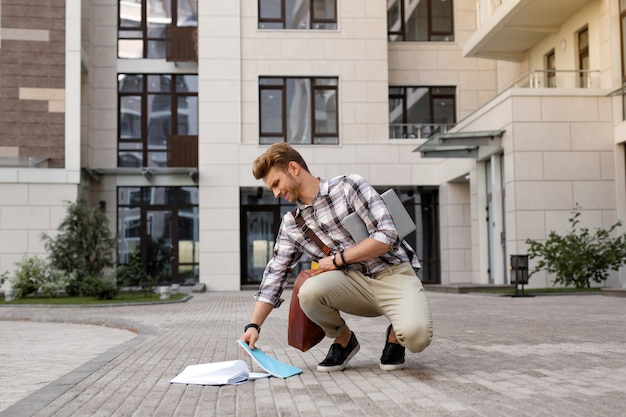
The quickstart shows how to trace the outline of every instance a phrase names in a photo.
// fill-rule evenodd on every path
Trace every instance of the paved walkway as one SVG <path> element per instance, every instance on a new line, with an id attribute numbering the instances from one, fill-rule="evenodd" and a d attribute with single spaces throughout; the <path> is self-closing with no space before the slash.
<path id="1" fill-rule="evenodd" d="M 0 307 L 1 332 L 0 397 L 5 399 L 7 376 L 34 372 L 53 381 L 32 393 L 40 384 L 13 396 L 0 416 L 174 416 L 265 417 L 278 416 L 327 417 L 352 416 L 623 416 L 626 409 L 626 299 L 596 295 L 548 296 L 525 298 L 429 293 L 435 323 L 435 337 L 430 347 L 421 354 L 408 354 L 408 368 L 402 371 L 383 372 L 377 367 L 387 324 L 385 318 L 346 318 L 360 340 L 361 350 L 343 373 L 318 373 L 315 366 L 325 355 L 331 340 L 326 340 L 305 354 L 286 345 L 287 305 L 275 311 L 265 323 L 259 345 L 266 353 L 303 369 L 303 374 L 285 380 L 273 378 L 225 387 L 168 384 L 187 365 L 243 358 L 236 342 L 253 306 L 252 291 L 196 294 L 187 302 L 162 305 L 75 308 L 65 307 Z M 18 332 L 38 336 L 8 347 Z M 48 359 L 45 353 L 57 345 L 64 347 Z M 24 382 L 16 379 L 12 387 L 16 392 Z M 260 371 L 247 358 L 251 370 Z M 63 322 L 74 323 L 60 331 Z M 70 359 L 55 370 L 61 359 Z"/>

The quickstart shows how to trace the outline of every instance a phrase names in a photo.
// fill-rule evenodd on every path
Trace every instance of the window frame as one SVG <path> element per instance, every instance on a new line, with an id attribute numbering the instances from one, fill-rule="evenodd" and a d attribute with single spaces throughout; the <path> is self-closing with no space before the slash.
<path id="1" fill-rule="evenodd" d="M 280 141 L 294 143 L 289 141 L 287 124 L 290 117 L 289 110 L 287 107 L 287 86 L 288 80 L 307 80 L 310 88 L 309 102 L 311 130 L 310 142 L 304 144 L 313 145 L 339 145 L 339 81 L 338 77 L 291 77 L 269 76 L 260 76 L 258 83 L 259 88 L 258 92 L 259 114 L 259 145 L 266 145 Z M 329 90 L 334 92 L 336 129 L 334 132 L 318 132 L 316 128 L 315 108 L 316 100 L 316 92 Z M 276 91 L 280 93 L 280 99 L 282 110 L 280 123 L 281 131 L 263 131 L 263 96 L 265 91 Z M 267 80 L 280 80 L 280 84 L 274 83 L 263 84 Z M 335 84 L 316 83 L 323 80 L 332 80 Z M 325 138 L 336 139 L 333 143 L 319 140 Z M 268 138 L 265 142 L 262 138 Z"/>
<path id="2" fill-rule="evenodd" d="M 450 6 L 449 8 L 450 12 L 451 28 L 449 32 L 439 31 L 433 29 L 433 11 L 432 2 L 435 0 L 422 0 L 426 1 L 427 17 L 427 28 L 428 40 L 407 40 L 406 17 L 405 0 L 396 0 L 392 5 L 398 5 L 398 9 L 400 22 L 400 29 L 396 31 L 390 31 L 389 19 L 387 23 L 388 29 L 388 33 L 387 37 L 389 42 L 453 42 L 455 41 L 454 0 L 450 0 Z M 432 38 L 436 36 L 443 37 L 449 37 L 449 39 L 444 40 Z M 392 39 L 392 36 L 397 36 L 399 39 Z"/>
<path id="3" fill-rule="evenodd" d="M 545 56 L 546 80 L 546 88 L 556 88 L 556 57 L 555 50 L 553 47 Z"/>
<path id="4" fill-rule="evenodd" d="M 402 119 L 401 123 L 402 127 L 401 138 L 413 138 L 411 137 L 423 138 L 420 127 L 417 136 L 413 130 L 409 131 L 409 125 L 431 125 L 427 130 L 433 133 L 431 134 L 440 133 L 437 127 L 440 123 L 436 122 L 435 112 L 437 100 L 446 99 L 452 100 L 454 120 L 451 124 L 456 124 L 457 120 L 457 90 L 456 86 L 449 86 L 441 85 L 435 86 L 413 85 L 389 85 L 388 101 L 392 99 L 401 100 L 402 104 Z M 408 89 L 428 89 L 429 122 L 409 122 Z M 392 126 L 398 123 L 391 123 L 390 117 L 390 137 L 393 138 L 397 137 L 393 132 Z M 453 89 L 453 92 L 436 92 L 437 89 Z M 401 89 L 401 92 L 391 92 L 392 88 L 394 90 Z"/>
<path id="5" fill-rule="evenodd" d="M 117 167 L 124 167 L 128 165 L 120 164 L 122 154 L 140 153 L 142 157 L 139 167 L 144 168 L 150 168 L 155 166 L 149 164 L 149 153 L 163 153 L 166 157 L 166 166 L 169 167 L 167 160 L 168 147 L 161 149 L 154 148 L 149 142 L 150 137 L 148 120 L 150 115 L 148 110 L 149 102 L 148 98 L 155 95 L 169 97 L 170 119 L 170 128 L 169 137 L 180 135 L 179 128 L 179 99 L 186 97 L 194 97 L 198 101 L 198 91 L 177 91 L 177 77 L 196 76 L 198 74 L 139 73 L 118 73 L 117 110 L 118 117 L 117 130 Z M 141 97 L 139 117 L 140 121 L 140 135 L 127 138 L 122 137 L 124 118 L 122 112 L 123 108 L 122 104 L 125 97 Z M 148 82 L 152 76 L 170 76 L 170 88 L 168 92 L 158 91 L 151 91 Z M 121 76 L 141 77 L 141 91 L 134 90 L 130 91 L 120 91 L 119 82 Z M 123 149 L 122 144 L 136 144 L 137 148 Z M 198 120 L 198 116 L 192 119 Z"/>
<path id="6" fill-rule="evenodd" d="M 141 8 L 141 20 L 139 26 L 135 27 L 126 27 L 122 25 L 122 3 L 124 0 L 118 0 L 117 27 L 117 57 L 120 59 L 165 59 L 166 51 L 163 57 L 148 57 L 148 50 L 150 41 L 162 42 L 165 50 L 165 46 L 167 38 L 165 27 L 171 26 L 174 27 L 179 27 L 178 22 L 178 4 L 184 0 L 170 0 L 170 19 L 171 23 L 168 25 L 164 25 L 164 28 L 162 37 L 150 36 L 148 29 L 147 16 L 147 5 L 150 0 L 140 0 L 137 2 Z M 120 57 L 120 41 L 126 40 L 142 40 L 142 57 Z M 129 33 L 133 32 L 138 34 L 138 36 L 121 36 L 122 31 Z M 195 1 L 196 17 L 198 8 L 198 0 L 191 0 Z M 197 17 L 195 26 L 197 27 Z M 192 25 L 184 25 L 187 26 L 194 26 Z"/>
<path id="7" fill-rule="evenodd" d="M 330 19 L 326 18 L 315 18 L 315 0 L 308 0 L 308 7 L 309 23 L 307 28 L 286 28 L 287 21 L 286 16 L 286 2 L 291 0 L 280 0 L 280 17 L 274 18 L 264 18 L 262 17 L 263 0 L 257 0 L 257 9 L 258 13 L 257 24 L 257 28 L 261 30 L 337 30 L 338 25 L 337 10 L 337 0 L 333 0 L 334 18 Z M 281 28 L 273 27 L 262 27 L 263 23 L 268 24 L 280 24 Z M 334 27 L 324 27 L 328 25 L 334 25 Z M 318 25 L 322 25 L 322 27 L 315 27 Z"/>

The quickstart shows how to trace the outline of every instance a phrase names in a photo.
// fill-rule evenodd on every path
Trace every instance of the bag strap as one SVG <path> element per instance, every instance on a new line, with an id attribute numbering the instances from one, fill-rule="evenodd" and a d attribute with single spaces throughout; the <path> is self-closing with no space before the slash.
<path id="1" fill-rule="evenodd" d="M 321 249 L 323 253 L 327 256 L 331 254 L 331 249 L 321 241 L 318 237 L 308 226 L 303 218 L 301 214 L 301 210 L 297 208 L 292 211 L 292 213 L 294 216 L 296 223 L 300 228 L 306 237 L 312 241 Z"/>

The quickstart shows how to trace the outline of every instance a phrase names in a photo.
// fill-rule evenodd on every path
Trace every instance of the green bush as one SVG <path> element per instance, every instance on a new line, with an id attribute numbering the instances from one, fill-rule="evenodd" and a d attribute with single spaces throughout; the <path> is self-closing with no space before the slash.
<path id="1" fill-rule="evenodd" d="M 68 205 L 66 216 L 59 226 L 57 235 L 53 237 L 43 234 L 42 238 L 45 247 L 48 252 L 51 266 L 55 269 L 63 272 L 68 276 L 73 277 L 68 282 L 66 289 L 67 295 L 78 295 L 82 280 L 87 276 L 101 276 L 105 269 L 115 265 L 115 251 L 116 243 L 109 229 L 108 220 L 102 210 L 97 207 L 89 207 L 85 198 L 81 193 L 77 201 Z"/>
<path id="2" fill-rule="evenodd" d="M 15 291 L 15 298 L 22 298 L 39 291 L 43 293 L 47 296 L 55 296 L 66 288 L 71 279 L 62 272 L 51 268 L 47 261 L 36 256 L 24 256 L 21 260 L 15 263 L 16 267 L 11 283 L 12 287 Z"/>
<path id="3" fill-rule="evenodd" d="M 561 284 L 568 286 L 572 285 L 578 288 L 590 288 L 590 280 L 600 284 L 608 278 L 610 270 L 617 271 L 622 265 L 626 264 L 626 235 L 621 235 L 615 238 L 611 237 L 614 231 L 622 225 L 619 221 L 608 229 L 597 229 L 592 235 L 587 228 L 577 228 L 581 214 L 578 205 L 569 220 L 572 229 L 562 236 L 553 231 L 549 233 L 548 239 L 542 243 L 528 238 L 526 242 L 529 246 L 529 259 L 540 258 L 535 267 L 530 273 L 529 277 L 542 270 L 555 275 L 554 285 Z"/>
<path id="4" fill-rule="evenodd" d="M 37 292 L 44 281 L 46 281 L 46 275 L 48 267 L 47 262 L 43 259 L 36 256 L 24 256 L 21 260 L 15 263 L 16 267 L 13 278 L 11 280 L 11 285 L 15 292 L 15 298 L 22 298 Z"/>
<path id="5" fill-rule="evenodd" d="M 116 284 L 113 279 L 101 276 L 86 276 L 80 284 L 80 292 L 81 296 L 94 297 L 99 300 L 112 300 L 118 295 L 118 289 Z"/>
<path id="6" fill-rule="evenodd" d="M 117 281 L 118 286 L 123 287 L 139 287 L 141 291 L 145 296 L 154 293 L 154 288 L 156 284 L 156 280 L 145 272 L 138 250 L 129 254 L 129 259 L 127 264 L 119 265 L 116 271 Z"/>

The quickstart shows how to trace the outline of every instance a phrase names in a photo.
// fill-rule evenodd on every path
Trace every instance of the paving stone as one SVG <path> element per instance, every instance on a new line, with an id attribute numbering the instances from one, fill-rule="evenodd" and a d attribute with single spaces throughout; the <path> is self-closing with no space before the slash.
<path id="1" fill-rule="evenodd" d="M 131 416 L 285 417 L 428 416 L 482 417 L 503 416 L 620 416 L 626 408 L 626 298 L 593 296 L 538 297 L 523 299 L 465 294 L 427 293 L 433 311 L 435 335 L 430 347 L 418 354 L 407 353 L 407 369 L 388 373 L 377 367 L 387 325 L 385 317 L 369 318 L 346 316 L 346 321 L 359 337 L 361 350 L 342 373 L 317 373 L 316 364 L 323 359 L 331 341 L 325 340 L 305 354 L 286 345 L 287 306 L 274 311 L 264 325 L 259 345 L 266 353 L 303 369 L 304 373 L 285 380 L 270 378 L 231 387 L 171 385 L 168 381 L 189 365 L 243 358 L 254 371 L 261 370 L 242 354 L 236 342 L 253 308 L 253 291 L 218 293 L 199 293 L 187 302 L 158 305 L 90 307 L 0 307 L 0 358 L 0 417 Z"/>

